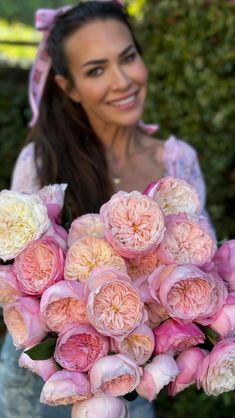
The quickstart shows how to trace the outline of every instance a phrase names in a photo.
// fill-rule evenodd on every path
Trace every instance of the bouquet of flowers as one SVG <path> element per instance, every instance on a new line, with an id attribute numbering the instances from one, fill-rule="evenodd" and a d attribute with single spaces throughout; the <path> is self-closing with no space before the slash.
<path id="1" fill-rule="evenodd" d="M 151 183 L 142 194 L 136 191 L 117 193 L 101 207 L 100 214 L 86 214 L 68 223 L 61 221 L 66 185 L 48 186 L 31 195 L 5 190 L 0 193 L 0 257 L 5 263 L 0 266 L 0 302 L 3 307 L 4 320 L 16 348 L 23 349 L 19 361 L 19 366 L 28 368 L 45 380 L 39 401 L 53 406 L 73 404 L 72 418 L 81 418 L 99 416 L 127 417 L 128 413 L 123 397 L 129 400 L 134 399 L 137 394 L 152 401 L 164 386 L 168 387 L 169 394 L 173 396 L 195 382 L 208 395 L 215 395 L 235 389 L 235 240 L 224 242 L 218 249 L 213 232 L 206 218 L 200 214 L 200 203 L 196 190 L 181 178 L 165 177 L 155 183 Z"/>

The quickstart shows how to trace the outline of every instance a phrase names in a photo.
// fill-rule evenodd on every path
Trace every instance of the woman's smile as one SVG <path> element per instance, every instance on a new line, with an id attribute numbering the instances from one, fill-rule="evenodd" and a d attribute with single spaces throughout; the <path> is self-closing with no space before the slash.
<path id="1" fill-rule="evenodd" d="M 138 102 L 137 103 L 138 96 L 138 92 L 131 94 L 122 98 L 109 102 L 109 106 L 110 105 L 117 108 L 117 109 L 124 110 L 131 109 L 136 106 Z"/>

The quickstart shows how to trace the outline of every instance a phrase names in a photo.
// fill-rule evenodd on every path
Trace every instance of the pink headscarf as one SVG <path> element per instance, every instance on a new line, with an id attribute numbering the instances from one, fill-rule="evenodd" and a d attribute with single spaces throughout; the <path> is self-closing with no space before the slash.
<path id="1" fill-rule="evenodd" d="M 37 10 L 35 20 L 35 25 L 37 30 L 42 31 L 43 35 L 37 51 L 36 57 L 30 72 L 29 89 L 29 100 L 32 112 L 32 118 L 29 124 L 32 127 L 36 122 L 38 117 L 41 98 L 45 84 L 51 65 L 51 59 L 47 52 L 47 42 L 50 32 L 53 27 L 56 17 L 72 8 L 72 6 L 67 6 L 56 9 L 41 9 Z"/>
<path id="2" fill-rule="evenodd" d="M 51 31 L 58 16 L 65 13 L 75 6 L 68 5 L 57 9 L 38 9 L 35 18 L 35 26 L 37 30 L 41 31 L 43 35 L 38 48 L 35 60 L 31 69 L 29 83 L 29 100 L 32 112 L 32 118 L 29 124 L 30 128 L 36 123 L 39 113 L 39 108 L 42 95 L 51 65 L 51 59 L 48 54 L 47 49 L 47 41 Z M 140 121 L 139 126 L 148 133 L 152 134 L 158 129 L 158 125 L 147 125 Z M 114 0 L 122 6 L 124 6 L 124 0 Z M 109 1 L 107 0 L 96 0 L 99 1 Z"/>

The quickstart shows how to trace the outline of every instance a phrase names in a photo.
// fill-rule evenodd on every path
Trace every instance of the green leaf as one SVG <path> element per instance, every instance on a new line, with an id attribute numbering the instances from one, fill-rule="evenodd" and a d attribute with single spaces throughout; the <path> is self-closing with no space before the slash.
<path id="1" fill-rule="evenodd" d="M 46 360 L 52 357 L 54 353 L 56 342 L 56 338 L 50 337 L 40 343 L 25 351 L 26 354 L 33 360 Z"/>

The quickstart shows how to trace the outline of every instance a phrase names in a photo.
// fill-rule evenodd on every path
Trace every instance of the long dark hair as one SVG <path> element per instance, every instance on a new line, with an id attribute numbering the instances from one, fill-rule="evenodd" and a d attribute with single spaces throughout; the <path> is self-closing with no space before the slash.
<path id="1" fill-rule="evenodd" d="M 139 51 L 139 47 L 135 39 L 132 29 L 127 19 L 126 13 L 119 4 L 112 1 L 88 1 L 73 8 L 57 18 L 55 25 L 51 32 L 48 42 L 48 52 L 52 60 L 52 67 L 49 73 L 40 104 L 40 109 L 38 121 L 30 132 L 29 140 L 35 142 L 35 160 L 37 167 L 39 179 L 42 186 L 55 183 L 69 183 L 66 197 L 74 216 L 90 212 L 98 212 L 101 205 L 108 200 L 113 192 L 113 187 L 109 176 L 104 147 L 95 134 L 81 105 L 71 100 L 57 85 L 54 79 L 56 73 L 68 78 L 72 86 L 73 80 L 68 67 L 66 56 L 64 52 L 64 41 L 74 32 L 88 23 L 97 20 L 113 19 L 122 22 L 128 27 Z"/>

